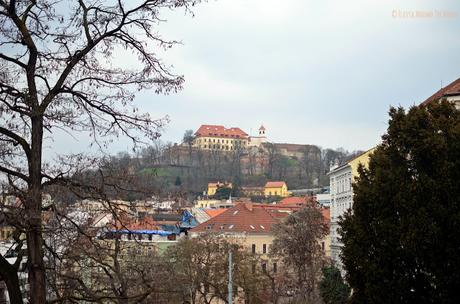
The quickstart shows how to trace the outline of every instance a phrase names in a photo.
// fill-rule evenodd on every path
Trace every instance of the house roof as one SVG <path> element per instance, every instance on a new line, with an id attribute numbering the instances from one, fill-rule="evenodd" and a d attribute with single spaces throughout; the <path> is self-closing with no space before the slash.
<path id="1" fill-rule="evenodd" d="M 270 181 L 266 183 L 265 188 L 278 188 L 282 187 L 287 184 L 283 181 Z"/>
<path id="2" fill-rule="evenodd" d="M 228 129 L 223 126 L 219 125 L 201 125 L 200 127 L 195 133 L 196 136 L 222 137 L 237 138 L 247 138 L 248 134 L 243 131 L 239 128 L 235 127 L 229 128 Z"/>
<path id="3" fill-rule="evenodd" d="M 250 203 L 238 203 L 235 207 L 228 209 L 221 214 L 216 216 L 192 229 L 191 232 L 233 232 L 264 233 L 269 233 L 273 224 L 277 222 L 277 218 L 270 212 L 261 205 Z"/>
<path id="4" fill-rule="evenodd" d="M 212 218 L 223 213 L 224 212 L 228 210 L 227 208 L 218 208 L 216 209 L 204 209 L 205 213 L 211 217 Z"/>
<path id="5" fill-rule="evenodd" d="M 300 197 L 296 196 L 292 196 L 294 197 L 288 197 L 281 200 L 277 205 L 288 206 L 299 206 L 304 205 L 312 199 L 310 197 L 310 200 L 305 196 Z"/>
<path id="6" fill-rule="evenodd" d="M 423 102 L 421 105 L 425 106 L 430 103 L 434 101 L 443 97 L 446 97 L 456 95 L 460 95 L 460 78 L 451 83 L 445 87 L 439 90 Z"/>
<path id="7" fill-rule="evenodd" d="M 235 233 L 271 233 L 271 229 L 273 224 L 286 217 L 291 213 L 300 210 L 301 206 L 289 206 L 271 205 L 248 203 L 238 203 L 234 208 L 227 209 L 222 213 L 214 217 L 190 230 L 190 232 L 197 232 L 195 233 L 206 232 Z M 322 208 L 321 211 L 327 223 L 330 223 L 330 213 L 329 208 Z"/>

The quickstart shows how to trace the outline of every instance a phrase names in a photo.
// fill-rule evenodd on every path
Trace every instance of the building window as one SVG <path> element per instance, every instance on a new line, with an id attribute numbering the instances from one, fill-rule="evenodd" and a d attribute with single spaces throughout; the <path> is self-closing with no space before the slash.
<path id="1" fill-rule="evenodd" d="M 277 262 L 273 263 L 273 272 L 276 273 L 277 271 L 277 263 L 275 263 Z"/>
<path id="2" fill-rule="evenodd" d="M 252 253 L 255 254 L 256 252 L 256 244 L 252 244 Z"/>
<path id="3" fill-rule="evenodd" d="M 262 271 L 265 272 L 266 272 L 267 268 L 266 270 L 267 266 L 266 268 L 266 264 L 264 261 L 262 264 Z"/>
<path id="4" fill-rule="evenodd" d="M 265 244 L 263 244 L 263 252 L 264 254 L 267 253 L 267 245 Z"/>
<path id="5" fill-rule="evenodd" d="M 325 243 L 323 242 L 321 242 L 321 246 L 323 253 L 325 250 Z"/>

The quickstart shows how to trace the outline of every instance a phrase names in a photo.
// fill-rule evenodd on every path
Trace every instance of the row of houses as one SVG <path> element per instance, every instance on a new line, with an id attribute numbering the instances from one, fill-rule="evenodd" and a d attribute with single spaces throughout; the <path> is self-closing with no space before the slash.
<path id="1" fill-rule="evenodd" d="M 241 191 L 243 195 L 248 196 L 258 196 L 271 197 L 275 196 L 280 197 L 287 197 L 291 195 L 291 193 L 288 189 L 286 182 L 282 181 L 269 181 L 262 187 L 241 187 L 240 191 Z M 209 198 L 210 197 L 214 196 L 220 188 L 227 188 L 232 189 L 233 187 L 232 183 L 228 182 L 216 182 L 214 183 L 208 183 L 206 194 Z"/>

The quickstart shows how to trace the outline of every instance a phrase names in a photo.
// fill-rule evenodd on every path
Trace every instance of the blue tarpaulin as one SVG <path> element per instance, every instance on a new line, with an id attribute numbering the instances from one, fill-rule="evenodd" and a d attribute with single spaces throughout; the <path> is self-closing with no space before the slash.
<path id="1" fill-rule="evenodd" d="M 182 214 L 182 216 L 180 226 L 182 228 L 192 228 L 198 225 L 197 221 L 196 220 L 192 214 L 189 211 L 185 210 L 184 210 Z"/>
<path id="2" fill-rule="evenodd" d="M 129 234 L 129 233 L 134 234 L 151 234 L 155 235 L 166 236 L 174 234 L 174 233 L 170 231 L 158 230 L 111 230 L 110 232 L 114 233 Z"/>

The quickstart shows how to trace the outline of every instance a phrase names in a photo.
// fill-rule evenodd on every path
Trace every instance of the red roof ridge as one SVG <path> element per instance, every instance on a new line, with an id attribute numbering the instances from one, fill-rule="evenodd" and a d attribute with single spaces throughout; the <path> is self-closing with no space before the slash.
<path id="1" fill-rule="evenodd" d="M 201 125 L 197 131 L 196 130 L 195 135 L 199 136 L 222 137 L 243 138 L 247 138 L 249 135 L 238 127 L 225 128 L 223 125 Z"/>
<path id="2" fill-rule="evenodd" d="M 425 106 L 431 102 L 438 99 L 450 94 L 460 94 L 460 78 L 458 78 L 458 79 L 452 82 L 446 86 L 447 87 L 442 88 L 428 98 L 423 102 L 422 101 L 421 105 Z"/>

